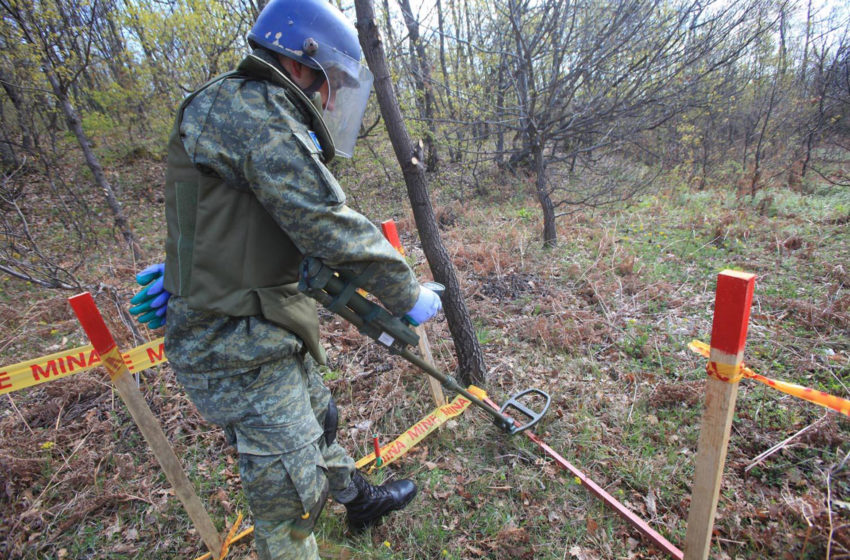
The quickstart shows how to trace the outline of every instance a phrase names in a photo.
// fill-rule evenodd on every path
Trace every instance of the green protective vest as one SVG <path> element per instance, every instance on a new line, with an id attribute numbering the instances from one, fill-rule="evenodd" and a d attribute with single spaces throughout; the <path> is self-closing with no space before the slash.
<path id="1" fill-rule="evenodd" d="M 286 88 L 306 104 L 313 117 L 312 124 L 321 140 L 326 161 L 333 157 L 333 143 L 318 112 L 309 99 L 274 66 L 254 55 L 249 55 L 235 71 L 222 75 L 201 87 L 181 103 L 168 146 L 168 167 L 166 175 L 166 213 L 167 225 L 165 289 L 186 299 L 190 308 L 237 317 L 261 316 L 297 335 L 314 358 L 321 364 L 326 363 L 326 356 L 319 339 L 318 318 L 315 301 L 299 291 L 297 286 L 302 256 L 285 232 L 281 229 L 251 191 L 233 188 L 216 175 L 202 172 L 194 166 L 183 144 L 179 130 L 185 108 L 200 91 L 224 79 L 263 79 Z M 306 135 L 306 128 L 294 132 Z"/>

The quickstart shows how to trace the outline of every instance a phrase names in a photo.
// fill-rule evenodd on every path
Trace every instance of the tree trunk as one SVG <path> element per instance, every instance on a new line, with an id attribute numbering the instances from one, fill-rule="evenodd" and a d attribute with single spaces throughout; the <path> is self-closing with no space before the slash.
<path id="1" fill-rule="evenodd" d="M 414 79 L 418 93 L 416 102 L 421 118 L 425 121 L 428 131 L 424 140 L 425 146 L 426 169 L 430 172 L 437 171 L 438 161 L 438 153 L 436 145 L 436 120 L 434 114 L 434 97 L 430 66 L 425 49 L 420 39 L 418 22 L 413 16 L 409 0 L 399 0 L 399 4 L 402 9 L 411 47 L 411 57 L 413 61 Z"/>
<path id="2" fill-rule="evenodd" d="M 501 54 L 497 76 L 496 114 L 495 119 L 498 123 L 504 117 L 505 111 L 505 106 L 506 77 L 508 70 L 508 59 L 506 54 Z M 505 154 L 505 131 L 503 125 L 498 125 L 497 130 L 496 153 L 496 164 L 500 169 L 504 166 Z"/>
<path id="3" fill-rule="evenodd" d="M 545 156 L 543 147 L 536 138 L 533 142 L 532 150 L 534 161 L 536 180 L 536 195 L 541 206 L 544 220 L 543 237 L 543 243 L 544 247 L 553 247 L 557 245 L 557 235 L 554 206 L 547 185 Z"/>
<path id="4" fill-rule="evenodd" d="M 115 226 L 119 229 L 126 242 L 132 251 L 134 259 L 139 260 L 143 257 L 138 244 L 111 185 L 106 178 L 101 165 L 95 154 L 87 137 L 82 127 L 81 120 L 66 93 L 61 86 L 59 80 L 53 71 L 49 61 L 43 60 L 43 70 L 59 102 L 69 127 L 74 134 L 83 152 L 87 165 L 91 171 L 96 183 L 103 191 L 108 205 L 114 217 Z"/>
<path id="5" fill-rule="evenodd" d="M 18 167 L 19 163 L 16 153 L 12 147 L 13 143 L 8 134 L 10 128 L 7 123 L 5 114 L 2 103 L 0 103 L 0 126 L 2 126 L 2 137 L 0 137 L 0 171 L 4 172 L 8 169 L 12 169 Z"/>
<path id="6" fill-rule="evenodd" d="M 32 153 L 34 145 L 33 136 L 26 118 L 26 103 L 23 98 L 19 89 L 13 82 L 14 78 L 0 69 L 0 82 L 13 105 L 16 111 L 18 123 L 21 131 L 21 143 L 25 152 Z"/>
<path id="7" fill-rule="evenodd" d="M 456 110 L 452 99 L 454 95 L 449 77 L 450 73 L 448 69 L 446 57 L 444 21 L 444 17 L 441 0 L 437 0 L 436 4 L 438 16 L 438 30 L 440 41 L 439 52 L 439 56 L 444 86 L 443 90 L 445 95 L 446 104 L 449 114 L 449 120 L 454 123 L 457 119 L 458 113 Z M 460 148 L 462 140 L 462 134 L 458 131 L 456 134 L 458 140 L 456 145 L 448 142 L 449 161 L 456 163 L 461 161 Z M 457 130 L 462 128 L 455 126 Z"/>
<path id="8" fill-rule="evenodd" d="M 800 67 L 800 87 L 804 92 L 806 88 L 807 70 L 808 64 L 809 50 L 811 41 L 812 23 L 812 0 L 808 0 L 807 4 L 806 27 L 802 61 Z"/>
<path id="9" fill-rule="evenodd" d="M 267 3 L 267 0 L 250 0 L 251 11 L 253 18 L 251 22 L 252 24 L 257 18 L 259 14 L 264 8 Z"/>
<path id="10" fill-rule="evenodd" d="M 449 256 L 442 243 L 429 196 L 422 162 L 416 157 L 419 151 L 411 142 L 406 130 L 387 66 L 386 58 L 376 22 L 372 0 L 355 0 L 357 27 L 366 59 L 375 77 L 374 85 L 382 115 L 394 150 L 403 172 L 415 220 L 425 254 L 435 280 L 445 285 L 444 310 L 458 357 L 458 376 L 461 384 L 467 385 L 471 383 L 483 385 L 485 372 L 484 359 Z"/>

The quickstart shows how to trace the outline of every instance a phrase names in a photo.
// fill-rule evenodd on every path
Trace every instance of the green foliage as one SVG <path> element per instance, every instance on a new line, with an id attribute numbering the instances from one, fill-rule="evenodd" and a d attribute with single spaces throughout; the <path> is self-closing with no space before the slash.
<path id="1" fill-rule="evenodd" d="M 524 221 L 528 221 L 532 220 L 533 216 L 532 212 L 526 207 L 521 207 L 517 212 L 517 216 Z"/>
<path id="2" fill-rule="evenodd" d="M 104 135 L 112 131 L 117 125 L 116 121 L 108 114 L 96 112 L 91 112 L 86 115 L 83 120 L 83 126 L 88 136 L 99 136 Z"/>

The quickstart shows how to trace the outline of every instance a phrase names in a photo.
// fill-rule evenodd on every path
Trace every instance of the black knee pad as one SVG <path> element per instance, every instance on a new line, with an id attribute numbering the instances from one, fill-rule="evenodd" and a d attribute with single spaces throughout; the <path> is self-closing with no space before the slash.
<path id="1" fill-rule="evenodd" d="M 333 397 L 330 397 L 326 414 L 324 420 L 324 435 L 325 441 L 328 446 L 332 444 L 336 439 L 338 424 L 338 410 Z"/>

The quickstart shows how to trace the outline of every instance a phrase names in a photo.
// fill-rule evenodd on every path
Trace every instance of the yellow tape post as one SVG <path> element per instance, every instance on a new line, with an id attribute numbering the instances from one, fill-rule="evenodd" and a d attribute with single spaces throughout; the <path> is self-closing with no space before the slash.
<path id="1" fill-rule="evenodd" d="M 724 366 L 730 369 L 740 369 L 740 376 L 755 380 L 782 392 L 836 411 L 850 417 L 850 400 L 836 396 L 792 383 L 772 379 L 759 374 L 741 364 L 741 368 L 734 368 L 730 366 Z M 710 353 L 710 345 L 694 339 L 688 346 L 693 351 L 708 358 Z"/>
<path id="2" fill-rule="evenodd" d="M 0 395 L 73 375 L 102 365 L 98 354 L 91 345 L 87 345 L 12 365 L 0 367 Z M 164 350 L 164 338 L 159 338 L 153 341 L 135 348 L 121 355 L 130 372 L 142 371 L 167 361 Z"/>
<path id="3" fill-rule="evenodd" d="M 459 394 L 448 404 L 438 407 L 404 432 L 394 441 L 380 448 L 380 454 L 382 461 L 380 467 L 382 468 L 401 457 L 428 435 L 448 420 L 463 413 L 470 405 L 472 401 Z M 361 468 L 373 462 L 376 458 L 374 452 L 356 462 L 357 468 Z M 486 398 L 486 392 L 474 386 L 470 386 L 469 391 L 476 396 L 483 394 Z"/>

